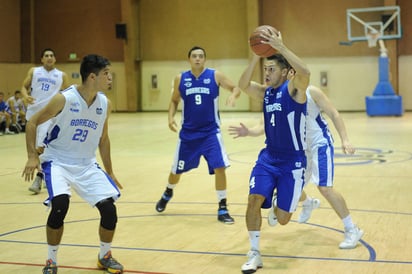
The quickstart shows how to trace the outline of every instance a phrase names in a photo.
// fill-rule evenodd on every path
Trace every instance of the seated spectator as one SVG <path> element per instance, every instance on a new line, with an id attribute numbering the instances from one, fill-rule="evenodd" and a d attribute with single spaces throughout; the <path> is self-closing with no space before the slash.
<path id="1" fill-rule="evenodd" d="M 19 132 L 24 131 L 26 120 L 25 115 L 26 117 L 26 108 L 21 91 L 20 90 L 16 90 L 14 94 L 14 96 L 10 97 L 7 101 L 11 114 L 11 127 L 15 128 Z"/>
<path id="2" fill-rule="evenodd" d="M 11 115 L 7 104 L 4 100 L 4 93 L 0 91 L 0 123 L 6 122 L 5 123 L 5 129 L 4 134 L 1 130 L 0 133 L 0 135 L 7 134 L 14 134 L 14 132 L 10 130 Z"/>

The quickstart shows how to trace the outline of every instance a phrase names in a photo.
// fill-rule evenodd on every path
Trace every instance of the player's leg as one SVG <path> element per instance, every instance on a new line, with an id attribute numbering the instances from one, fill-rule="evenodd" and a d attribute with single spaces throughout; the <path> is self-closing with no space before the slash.
<path id="1" fill-rule="evenodd" d="M 44 143 L 44 139 L 46 138 L 48 130 L 51 124 L 50 120 L 42 124 L 37 127 L 36 138 L 36 146 L 37 152 L 39 155 L 43 153 L 45 145 Z M 38 194 L 41 192 L 42 184 L 44 178 L 43 173 L 39 171 L 40 172 L 37 172 L 36 176 L 32 184 L 29 188 L 29 191 L 33 192 L 34 194 Z"/>
<path id="2" fill-rule="evenodd" d="M 345 232 L 345 236 L 344 241 L 340 243 L 339 247 L 345 249 L 350 249 L 355 247 L 360 239 L 363 235 L 363 231 L 358 228 L 353 222 L 345 200 L 342 195 L 333 188 L 334 170 L 334 147 L 327 145 L 319 148 L 317 154 L 318 159 L 317 180 L 318 189 L 332 207 L 343 223 Z"/>
<path id="3" fill-rule="evenodd" d="M 98 256 L 97 265 L 100 269 L 104 269 L 109 273 L 123 273 L 123 265 L 118 262 L 117 260 L 112 257 L 111 247 L 113 239 L 118 218 L 117 217 L 117 210 L 113 198 L 109 198 L 98 202 L 96 205 L 99 211 L 101 217 L 100 222 L 99 230 L 100 246 L 100 251 Z"/>
<path id="4" fill-rule="evenodd" d="M 198 167 L 200 160 L 200 153 L 201 152 L 197 151 L 198 145 L 194 142 L 184 142 L 179 139 L 176 149 L 174 160 L 172 166 L 171 172 L 169 173 L 168 182 L 164 191 L 161 197 L 156 204 L 155 208 L 157 212 L 162 212 L 165 210 L 168 203 L 173 196 L 174 189 L 180 180 L 181 174 L 190 170 Z"/>
<path id="5" fill-rule="evenodd" d="M 248 203 L 246 213 L 246 224 L 249 236 L 250 249 L 247 255 L 248 259 L 247 262 L 242 265 L 241 269 L 243 273 L 254 273 L 259 268 L 263 268 L 263 263 L 261 258 L 260 249 L 261 228 L 262 222 L 261 208 L 270 208 L 273 194 L 275 186 L 275 182 L 272 176 L 262 165 L 256 164 L 252 171 L 249 181 L 249 190 Z"/>
<path id="6" fill-rule="evenodd" d="M 218 204 L 217 217 L 218 221 L 222 222 L 226 224 L 233 224 L 235 219 L 230 216 L 227 206 L 227 182 L 226 169 L 230 164 L 224 146 L 221 134 L 217 132 L 217 134 L 209 136 L 201 145 L 200 149 L 206 160 L 208 165 L 209 174 L 215 174 L 215 187 Z"/>
<path id="7" fill-rule="evenodd" d="M 279 224 L 284 225 L 288 224 L 292 216 L 293 212 L 295 212 L 300 198 L 302 194 L 302 190 L 304 185 L 304 177 L 306 165 L 306 157 L 302 156 L 281 165 L 282 170 L 281 174 L 278 178 L 276 207 L 274 209 Z M 295 163 L 300 163 L 302 167 L 298 168 L 295 167 Z"/>
<path id="8" fill-rule="evenodd" d="M 305 187 L 311 180 L 314 184 L 318 185 L 319 179 L 319 172 L 318 168 L 319 166 L 317 154 L 317 149 L 307 150 L 306 156 L 307 154 L 307 166 L 305 174 Z M 309 196 L 303 189 L 302 194 L 299 200 L 302 204 L 302 209 L 299 215 L 298 220 L 299 223 L 305 223 L 309 220 L 314 209 L 319 208 L 320 204 L 320 200 Z"/>
<path id="9" fill-rule="evenodd" d="M 46 261 L 46 265 L 43 269 L 43 273 L 57 273 L 57 255 L 59 247 L 62 237 L 64 229 L 64 220 L 68 211 L 69 205 L 69 197 L 67 194 L 63 194 L 53 197 L 51 200 L 51 210 L 47 222 L 46 230 L 48 249 L 48 256 Z"/>

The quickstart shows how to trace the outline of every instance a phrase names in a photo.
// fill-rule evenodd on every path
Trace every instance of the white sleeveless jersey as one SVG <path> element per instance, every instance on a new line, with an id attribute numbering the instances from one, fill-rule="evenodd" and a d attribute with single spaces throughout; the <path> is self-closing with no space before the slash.
<path id="1" fill-rule="evenodd" d="M 16 99 L 16 98 L 17 97 L 13 96 L 9 98 L 7 102 L 8 102 L 9 107 L 11 108 L 11 102 L 13 102 L 14 109 L 13 110 L 17 112 L 19 112 L 21 109 L 22 111 L 24 110 L 24 106 L 23 102 L 21 98 L 20 99 Z"/>
<path id="2" fill-rule="evenodd" d="M 307 101 L 307 109 L 306 132 L 306 137 L 308 148 L 310 149 L 320 145 L 333 144 L 333 139 L 328 127 L 327 121 L 325 119 L 322 115 L 321 110 L 315 102 L 311 96 L 309 90 L 310 86 L 306 89 Z"/>
<path id="3" fill-rule="evenodd" d="M 83 163 L 89 160 L 95 160 L 95 154 L 99 144 L 107 114 L 108 103 L 105 95 L 99 92 L 96 96 L 95 100 L 89 108 L 86 103 L 79 93 L 75 86 L 71 86 L 62 93 L 66 99 L 65 105 L 61 112 L 53 119 L 53 123 L 48 132 L 45 142 L 46 148 L 42 157 L 42 161 L 63 159 L 64 163 Z"/>
<path id="4" fill-rule="evenodd" d="M 31 85 L 31 96 L 36 99 L 33 104 L 29 104 L 27 110 L 26 117 L 28 121 L 31 117 L 48 103 L 52 97 L 60 91 L 63 81 L 63 72 L 55 68 L 49 72 L 42 66 L 34 68 Z"/>

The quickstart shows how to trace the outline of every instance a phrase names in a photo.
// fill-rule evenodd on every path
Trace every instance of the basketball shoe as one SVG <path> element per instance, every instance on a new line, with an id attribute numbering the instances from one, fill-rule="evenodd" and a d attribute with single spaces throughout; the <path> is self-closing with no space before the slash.
<path id="1" fill-rule="evenodd" d="M 97 265 L 99 269 L 103 269 L 108 273 L 113 273 L 118 274 L 123 273 L 123 267 L 117 260 L 112 257 L 111 252 L 112 251 L 108 251 L 104 256 L 103 258 L 99 258 L 99 255 L 98 258 Z"/>
<path id="2" fill-rule="evenodd" d="M 356 247 L 358 243 L 358 242 L 362 237 L 364 233 L 364 231 L 360 229 L 356 226 L 355 225 L 352 229 L 345 231 L 344 235 L 345 235 L 344 241 L 340 243 L 339 248 L 344 249 L 352 249 Z"/>
<path id="3" fill-rule="evenodd" d="M 299 216 L 298 221 L 300 223 L 306 223 L 309 219 L 313 210 L 314 209 L 319 208 L 320 204 L 320 199 L 310 198 L 309 202 L 306 204 L 307 203 L 303 203 L 302 210 Z"/>
<path id="4" fill-rule="evenodd" d="M 156 206 L 156 210 L 159 212 L 163 212 L 165 210 L 166 206 L 169 201 L 173 196 L 173 189 L 167 188 L 166 189 L 163 194 L 161 198 L 157 203 Z"/>
<path id="5" fill-rule="evenodd" d="M 242 265 L 241 269 L 243 274 L 249 274 L 254 273 L 256 272 L 258 268 L 262 268 L 263 266 L 263 264 L 261 258 L 260 252 L 255 250 L 250 250 L 247 255 L 248 259 L 248 261 Z"/>
<path id="6" fill-rule="evenodd" d="M 40 176 L 36 176 L 36 177 L 32 184 L 29 188 L 29 190 L 35 193 L 35 194 L 39 194 L 41 190 L 42 182 L 42 178 Z"/>
<path id="7" fill-rule="evenodd" d="M 274 226 L 278 223 L 276 214 L 275 213 L 276 204 L 277 200 L 277 193 L 274 193 L 273 199 L 272 202 L 272 206 L 269 210 L 268 214 L 267 219 L 269 226 Z"/>
<path id="8" fill-rule="evenodd" d="M 50 259 L 46 261 L 46 265 L 43 269 L 43 274 L 57 274 L 57 270 L 58 270 L 56 263 L 54 262 Z"/>
<path id="9" fill-rule="evenodd" d="M 222 222 L 226 224 L 232 224 L 234 223 L 234 219 L 230 216 L 228 210 L 227 211 L 226 199 L 222 199 L 219 203 L 218 215 L 217 217 L 218 221 Z"/>

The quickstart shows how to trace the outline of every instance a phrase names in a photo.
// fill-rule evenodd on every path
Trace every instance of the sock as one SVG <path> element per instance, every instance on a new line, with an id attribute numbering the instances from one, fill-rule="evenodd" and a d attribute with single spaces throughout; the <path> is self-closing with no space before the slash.
<path id="1" fill-rule="evenodd" d="M 260 231 L 249 231 L 249 238 L 251 246 L 251 250 L 259 251 L 260 249 Z"/>
<path id="2" fill-rule="evenodd" d="M 350 215 L 349 213 L 349 215 L 342 219 L 342 220 L 344 227 L 345 231 L 347 231 L 355 227 L 355 226 Z"/>
<path id="3" fill-rule="evenodd" d="M 170 189 L 174 189 L 175 188 L 177 184 L 172 184 L 168 183 L 167 188 Z"/>
<path id="4" fill-rule="evenodd" d="M 111 247 L 111 243 L 100 242 L 100 249 L 99 258 L 103 258 L 105 256 L 108 251 L 110 251 Z"/>
<path id="5" fill-rule="evenodd" d="M 226 199 L 226 190 L 216 190 L 216 193 L 218 201 L 219 203 L 222 199 Z"/>
<path id="6" fill-rule="evenodd" d="M 57 263 L 57 254 L 59 246 L 60 245 L 48 245 L 48 259 L 50 259 L 54 262 Z"/>
<path id="7" fill-rule="evenodd" d="M 172 197 L 173 195 L 173 190 L 176 185 L 177 184 L 171 185 L 173 184 L 168 184 L 168 185 L 165 190 L 163 196 Z"/>
<path id="8" fill-rule="evenodd" d="M 42 180 L 44 176 L 43 177 L 43 173 L 39 172 L 37 172 L 36 176 L 40 177 Z"/>

